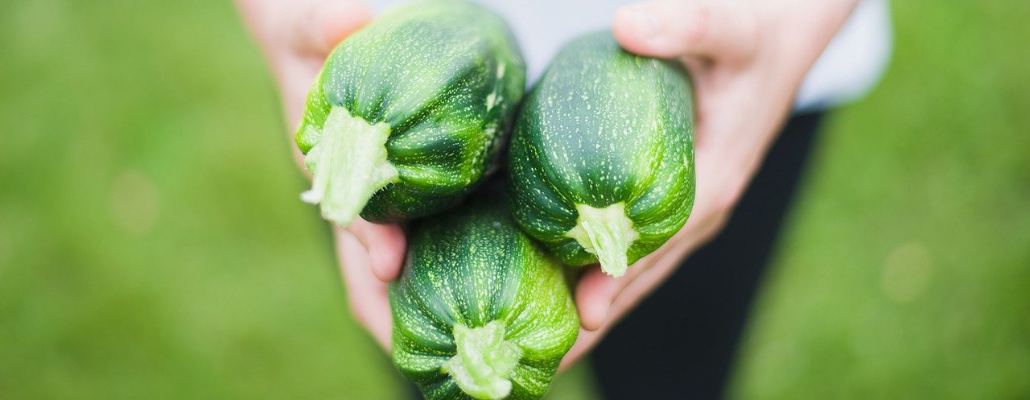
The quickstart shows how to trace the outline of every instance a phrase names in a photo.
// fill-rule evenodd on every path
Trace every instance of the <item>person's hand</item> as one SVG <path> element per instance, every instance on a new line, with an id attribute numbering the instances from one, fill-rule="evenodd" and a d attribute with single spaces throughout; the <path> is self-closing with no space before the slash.
<path id="1" fill-rule="evenodd" d="M 612 279 L 594 266 L 583 275 L 574 292 L 583 327 L 576 344 L 563 360 L 563 368 L 574 363 L 593 347 L 614 324 L 669 276 L 685 257 L 714 236 L 727 220 L 791 109 L 793 98 L 805 74 L 853 9 L 857 0 L 659 0 L 622 7 L 614 16 L 613 33 L 620 44 L 628 51 L 642 55 L 681 60 L 692 75 L 697 100 L 695 127 L 696 196 L 693 211 L 685 227 L 660 249 L 631 266 L 623 277 Z"/>
<path id="2" fill-rule="evenodd" d="M 324 0 L 237 0 L 239 8 L 271 65 L 278 81 L 291 140 L 294 128 L 298 125 L 304 109 L 307 94 L 328 55 L 336 45 L 371 19 L 369 9 L 361 1 L 351 0 L 334 1 Z M 391 316 L 387 292 L 387 282 L 397 279 L 403 262 L 406 242 L 400 226 L 372 224 L 359 218 L 345 229 L 334 225 L 336 248 L 351 308 L 356 319 L 365 326 L 377 341 L 386 349 L 390 349 L 391 329 Z M 303 169 L 302 154 L 293 145 L 298 163 Z"/>

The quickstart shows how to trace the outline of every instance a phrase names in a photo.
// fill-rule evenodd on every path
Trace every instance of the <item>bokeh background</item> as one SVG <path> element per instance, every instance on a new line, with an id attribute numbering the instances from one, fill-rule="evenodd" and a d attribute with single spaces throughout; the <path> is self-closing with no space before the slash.
<path id="1" fill-rule="evenodd" d="M 405 388 L 387 359 L 349 315 L 325 224 L 297 197 L 306 182 L 293 163 L 271 76 L 228 1 L 6 0 L 0 3 L 0 399 L 283 399 L 399 399 Z M 754 312 L 729 392 L 741 399 L 849 398 L 1004 399 L 1030 398 L 1030 48 L 1030 1 L 950 2 L 907 0 L 893 2 L 897 51 L 883 82 L 867 99 L 839 110 L 830 118 Z M 559 379 L 551 399 L 594 398 L 589 370 L 577 369 Z"/>

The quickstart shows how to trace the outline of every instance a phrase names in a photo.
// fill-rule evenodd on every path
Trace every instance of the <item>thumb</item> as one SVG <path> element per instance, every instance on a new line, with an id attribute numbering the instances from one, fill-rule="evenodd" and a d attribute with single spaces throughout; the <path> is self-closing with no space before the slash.
<path id="1" fill-rule="evenodd" d="M 738 61 L 749 58 L 754 53 L 758 36 L 758 20 L 752 11 L 726 2 L 713 0 L 656 0 L 622 7 L 615 14 L 613 22 L 613 33 L 618 42 L 628 51 L 642 55 L 666 58 L 691 56 L 711 59 L 715 61 Z"/>
<path id="2" fill-rule="evenodd" d="M 347 228 L 363 246 L 368 253 L 373 275 L 383 282 L 389 282 L 395 280 L 400 275 L 405 256 L 406 240 L 403 232 L 399 226 L 395 224 L 386 225 L 372 223 L 358 218 Z"/>
<path id="3" fill-rule="evenodd" d="M 339 1 L 321 0 L 311 2 L 298 9 L 292 22 L 285 27 L 291 31 L 283 33 L 288 37 L 292 38 L 291 46 L 297 51 L 302 54 L 325 56 L 341 41 L 367 23 L 371 18 L 370 10 L 359 0 L 345 0 Z"/>
<path id="4" fill-rule="evenodd" d="M 628 279 L 628 275 L 620 278 L 614 278 L 606 274 L 597 266 L 591 266 L 583 275 L 576 286 L 575 297 L 578 311 L 580 315 L 581 326 L 587 331 L 595 331 L 603 327 L 608 318 L 609 310 L 623 279 Z"/>
<path id="5" fill-rule="evenodd" d="M 335 46 L 348 36 L 366 24 L 372 18 L 369 10 L 360 0 L 344 0 L 338 1 L 316 0 L 296 4 L 285 2 L 285 9 L 276 11 L 283 13 L 282 21 L 273 30 L 275 34 L 272 38 L 287 52 L 269 51 L 275 71 L 280 83 L 287 124 L 292 129 L 296 127 L 301 119 L 308 91 L 319 72 L 326 58 Z M 296 156 L 300 158 L 300 153 L 295 151 Z"/>

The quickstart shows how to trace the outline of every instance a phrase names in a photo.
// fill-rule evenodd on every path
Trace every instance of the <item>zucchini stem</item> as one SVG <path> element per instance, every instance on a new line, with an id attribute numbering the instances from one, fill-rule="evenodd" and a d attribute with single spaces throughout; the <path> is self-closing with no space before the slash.
<path id="1" fill-rule="evenodd" d="M 607 207 L 598 209 L 584 204 L 576 204 L 578 214 L 577 225 L 567 232 L 566 236 L 573 238 L 588 252 L 595 255 L 601 266 L 602 271 L 613 277 L 619 277 L 623 275 L 628 267 L 628 249 L 640 235 L 633 229 L 633 224 L 626 214 L 624 203 L 620 202 Z"/>
<path id="2" fill-rule="evenodd" d="M 349 225 L 362 210 L 374 193 L 398 179 L 398 171 L 389 163 L 385 145 L 390 133 L 390 127 L 387 123 L 370 124 L 360 117 L 351 116 L 346 108 L 334 105 L 321 130 L 309 126 L 304 134 L 318 137 L 318 141 L 305 156 L 305 166 L 314 175 L 311 189 L 301 194 L 301 199 L 308 204 L 320 204 L 322 217 L 341 226 Z"/>
<path id="3" fill-rule="evenodd" d="M 468 328 L 457 323 L 453 331 L 457 354 L 443 364 L 443 372 L 450 374 L 460 389 L 468 395 L 477 399 L 492 400 L 506 398 L 513 387 L 509 377 L 521 358 L 522 350 L 514 344 L 504 340 L 506 325 L 500 321 L 492 321 L 484 326 L 475 328 Z"/>

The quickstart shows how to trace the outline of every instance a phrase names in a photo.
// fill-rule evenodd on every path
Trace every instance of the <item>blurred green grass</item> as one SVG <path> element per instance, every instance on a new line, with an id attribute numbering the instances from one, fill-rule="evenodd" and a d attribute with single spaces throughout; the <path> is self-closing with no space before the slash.
<path id="1" fill-rule="evenodd" d="M 297 201 L 305 181 L 293 164 L 271 81 L 260 57 L 238 21 L 231 2 L 191 1 L 173 2 L 96 1 L 6 1 L 0 14 L 3 46 L 2 96 L 3 130 L 0 163 L 0 283 L 0 399 L 109 398 L 396 398 L 400 388 L 388 360 L 356 326 L 348 313 L 326 227 L 313 210 Z"/>
<path id="2" fill-rule="evenodd" d="M 1005 399 L 1030 398 L 1030 78 L 1030 54 L 1024 41 L 1030 37 L 1030 1 L 948 2 L 894 1 L 896 40 L 895 60 L 881 85 L 866 100 L 842 110 L 832 119 L 821 141 L 803 193 L 753 316 L 738 366 L 731 397 L 747 399 L 913 399 L 924 398 Z"/>
<path id="3" fill-rule="evenodd" d="M 0 399 L 179 398 L 303 398 L 398 399 L 404 391 L 388 360 L 350 318 L 325 223 L 296 197 L 306 183 L 293 164 L 269 73 L 228 3 L 194 0 L 173 2 L 10 0 L 0 3 L 0 303 Z M 1030 156 L 1030 57 L 1023 42 L 1030 36 L 1030 3 L 1020 1 L 946 2 L 896 1 L 897 57 L 883 84 L 867 100 L 846 108 L 831 120 L 761 300 L 738 367 L 732 393 L 739 398 L 1016 398 L 1030 396 Z M 553 399 L 591 398 L 586 370 L 561 378 Z"/>

